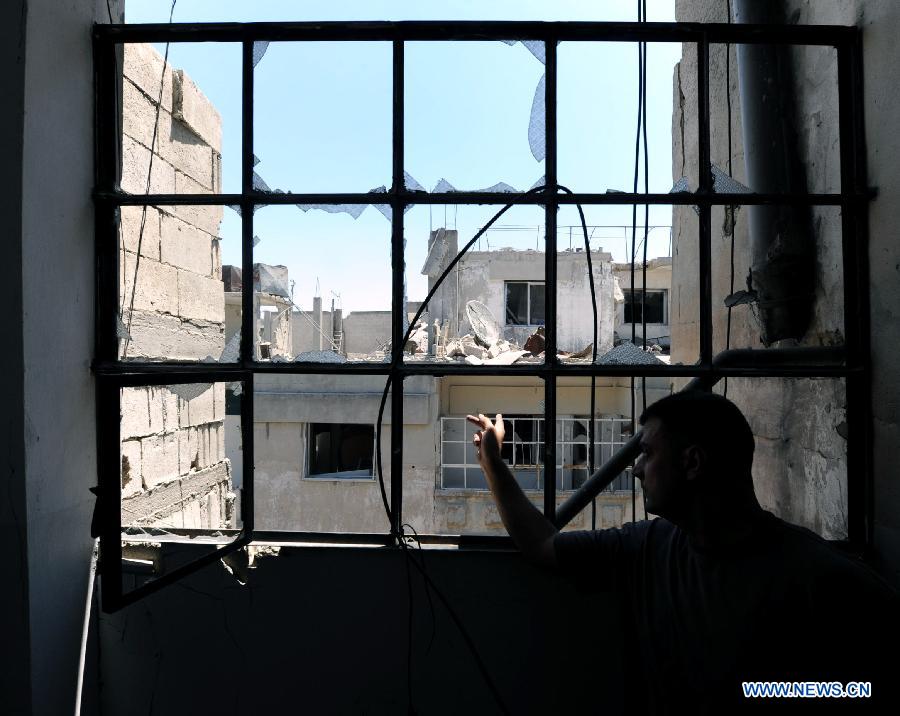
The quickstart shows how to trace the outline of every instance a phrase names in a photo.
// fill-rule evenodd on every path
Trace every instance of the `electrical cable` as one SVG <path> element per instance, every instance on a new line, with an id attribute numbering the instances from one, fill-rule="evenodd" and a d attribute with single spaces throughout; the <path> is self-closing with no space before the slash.
<path id="1" fill-rule="evenodd" d="M 122 358 L 126 357 L 128 348 L 131 338 L 131 330 L 138 273 L 140 262 L 142 242 L 147 218 L 147 205 L 143 204 L 141 220 L 135 256 L 135 265 L 133 274 L 129 307 L 128 319 L 122 352 Z M 163 63 L 151 142 L 145 194 L 150 194 L 154 154 L 158 135 L 159 121 L 162 104 L 162 98 L 169 55 L 170 43 L 166 41 Z M 177 0 L 172 0 L 168 22 L 171 26 Z M 123 304 L 119 314 L 124 313 L 124 295 Z"/>
<path id="2" fill-rule="evenodd" d="M 726 57 L 726 107 L 727 111 L 728 175 L 733 178 L 732 153 L 732 114 L 730 76 L 730 43 L 726 43 L 725 47 Z M 730 206 L 732 215 L 729 226 L 731 232 L 730 251 L 730 286 L 729 297 L 735 293 L 735 224 L 734 218 L 736 207 Z M 726 350 L 730 350 L 730 345 L 732 322 L 732 311 L 733 307 L 729 305 L 727 311 Z M 726 0 L 727 22 L 732 24 L 731 1 Z M 727 397 L 728 389 L 728 378 L 724 377 L 723 397 Z"/>
<path id="3" fill-rule="evenodd" d="M 471 637 L 445 597 L 426 572 L 423 552 L 421 564 L 412 557 L 405 528 L 409 527 L 415 533 L 411 526 L 405 523 L 394 529 L 392 512 L 387 497 L 381 456 L 382 450 L 382 427 L 386 402 L 392 383 L 392 376 L 388 375 L 381 398 L 376 425 L 376 470 L 383 506 L 393 535 L 406 560 L 409 613 L 407 620 L 407 694 L 409 701 L 409 713 L 414 715 L 411 681 L 412 647 L 412 585 L 408 570 L 410 563 L 419 571 L 426 584 L 426 595 L 430 587 L 447 610 L 473 656 L 483 679 L 491 692 L 501 712 L 505 714 L 510 713 L 506 707 Z M 442 283 L 461 259 L 504 213 L 533 193 L 546 190 L 544 185 L 534 187 L 520 195 L 497 212 L 462 248 L 444 270 L 428 293 L 410 322 L 401 342 L 404 347 L 421 315 Z M 586 220 L 581 204 L 576 204 L 583 232 L 589 269 L 589 277 L 594 315 L 594 347 L 592 353 L 596 361 L 596 299 Z M 393 371 L 402 355 L 402 350 L 394 349 L 390 367 Z M 559 189 L 571 195 L 573 191 L 561 185 L 557 185 Z M 421 553 L 421 545 L 417 533 L 415 539 Z"/>

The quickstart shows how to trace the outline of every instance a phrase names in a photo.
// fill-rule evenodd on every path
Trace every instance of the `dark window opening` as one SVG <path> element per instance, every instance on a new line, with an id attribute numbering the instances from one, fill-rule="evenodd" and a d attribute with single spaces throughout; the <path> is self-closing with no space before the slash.
<path id="1" fill-rule="evenodd" d="M 666 309 L 666 290 L 647 290 L 643 292 L 643 305 L 642 301 L 642 291 L 627 289 L 624 292 L 624 323 L 643 323 L 646 316 L 646 323 L 657 324 L 667 324 Z"/>
<path id="2" fill-rule="evenodd" d="M 309 477 L 350 479 L 369 478 L 373 477 L 374 437 L 374 427 L 370 425 L 357 425 L 312 423 L 310 427 L 309 438 Z"/>

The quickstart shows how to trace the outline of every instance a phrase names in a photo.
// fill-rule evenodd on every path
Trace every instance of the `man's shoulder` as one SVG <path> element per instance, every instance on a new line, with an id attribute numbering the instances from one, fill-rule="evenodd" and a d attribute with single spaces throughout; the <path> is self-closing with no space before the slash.
<path id="1" fill-rule="evenodd" d="M 790 564 L 797 579 L 807 580 L 820 587 L 840 590 L 867 588 L 896 598 L 896 592 L 873 568 L 857 556 L 841 550 L 837 546 L 805 527 L 786 521 L 767 512 L 768 529 L 785 563 Z"/>

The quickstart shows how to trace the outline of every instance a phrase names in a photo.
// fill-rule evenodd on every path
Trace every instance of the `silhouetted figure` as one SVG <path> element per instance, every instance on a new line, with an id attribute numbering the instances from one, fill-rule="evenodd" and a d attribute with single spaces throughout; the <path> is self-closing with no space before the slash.
<path id="1" fill-rule="evenodd" d="M 569 575 L 583 587 L 618 592 L 631 621 L 626 626 L 626 704 L 632 713 L 725 714 L 748 711 L 872 713 L 899 712 L 897 660 L 899 599 L 887 583 L 860 561 L 841 552 L 807 529 L 786 523 L 760 507 L 754 492 L 751 471 L 755 440 L 746 419 L 733 403 L 716 394 L 693 390 L 669 396 L 648 407 L 642 416 L 642 452 L 633 472 L 642 482 L 645 507 L 659 518 L 628 524 L 620 529 L 560 532 L 525 497 L 499 453 L 504 435 L 503 417 L 467 416 L 481 430 L 472 438 L 505 527 L 524 554 L 537 563 Z M 742 683 L 757 681 L 820 682 L 871 682 L 871 698 L 745 698 Z"/>

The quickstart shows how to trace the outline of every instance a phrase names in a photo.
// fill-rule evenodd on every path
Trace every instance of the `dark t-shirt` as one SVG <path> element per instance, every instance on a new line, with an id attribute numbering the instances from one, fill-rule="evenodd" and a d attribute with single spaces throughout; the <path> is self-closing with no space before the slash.
<path id="1" fill-rule="evenodd" d="M 750 536 L 723 554 L 697 550 L 683 531 L 663 518 L 629 524 L 620 529 L 559 533 L 554 542 L 560 569 L 585 587 L 616 590 L 628 602 L 631 622 L 626 628 L 626 639 L 633 639 L 632 678 L 626 686 L 626 702 L 634 713 L 726 713 L 777 708 L 793 713 L 836 709 L 848 714 L 874 708 L 897 704 L 897 683 L 898 605 L 896 592 L 861 562 L 839 552 L 815 534 L 765 513 Z M 745 699 L 742 681 L 783 681 L 872 682 L 872 699 Z"/>

